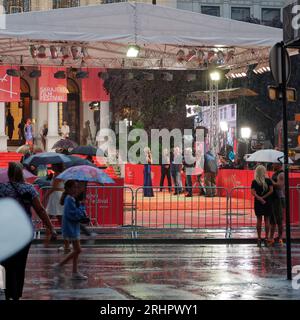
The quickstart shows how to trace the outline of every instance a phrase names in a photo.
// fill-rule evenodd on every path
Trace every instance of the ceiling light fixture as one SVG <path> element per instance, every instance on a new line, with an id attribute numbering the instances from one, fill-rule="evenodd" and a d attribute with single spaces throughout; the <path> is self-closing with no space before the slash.
<path id="1" fill-rule="evenodd" d="M 80 52 L 78 47 L 74 46 L 72 46 L 71 49 L 72 56 L 74 60 L 76 60 L 80 59 Z"/>
<path id="2" fill-rule="evenodd" d="M 54 74 L 54 78 L 59 79 L 64 79 L 66 78 L 66 74 L 65 71 L 61 70 L 60 70 L 55 73 Z"/>
<path id="3" fill-rule="evenodd" d="M 16 69 L 7 69 L 6 72 L 6 74 L 12 77 L 20 77 L 20 71 Z"/>
<path id="4" fill-rule="evenodd" d="M 58 57 L 58 52 L 57 48 L 53 45 L 51 45 L 50 48 L 51 58 L 53 59 L 57 59 Z"/>
<path id="5" fill-rule="evenodd" d="M 37 56 L 37 48 L 33 45 L 31 45 L 30 48 L 30 54 L 32 58 L 36 58 Z"/>
<path id="6" fill-rule="evenodd" d="M 128 54 L 126 54 L 128 58 L 137 58 L 139 55 L 140 51 L 140 47 L 136 45 L 130 45 L 128 48 L 127 53 Z"/>
<path id="7" fill-rule="evenodd" d="M 32 78 L 37 78 L 41 77 L 41 70 L 34 70 L 30 72 L 29 77 Z"/>
<path id="8" fill-rule="evenodd" d="M 76 73 L 76 78 L 79 79 L 84 79 L 89 77 L 89 73 L 86 71 L 80 71 Z"/>
<path id="9" fill-rule="evenodd" d="M 46 58 L 46 47 L 43 45 L 42 45 L 38 48 L 38 52 L 37 57 L 42 59 Z"/>

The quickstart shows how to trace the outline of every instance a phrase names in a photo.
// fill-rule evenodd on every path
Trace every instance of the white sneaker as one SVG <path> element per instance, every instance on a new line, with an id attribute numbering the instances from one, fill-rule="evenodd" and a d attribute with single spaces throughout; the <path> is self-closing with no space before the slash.
<path id="1" fill-rule="evenodd" d="M 73 273 L 72 276 L 72 280 L 87 280 L 88 278 L 88 277 L 84 275 L 79 272 L 75 273 Z"/>

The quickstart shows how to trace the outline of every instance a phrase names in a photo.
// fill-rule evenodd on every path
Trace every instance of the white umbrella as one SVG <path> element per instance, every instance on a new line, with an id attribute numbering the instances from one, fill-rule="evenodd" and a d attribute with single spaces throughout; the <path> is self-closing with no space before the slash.
<path id="1" fill-rule="evenodd" d="M 11 256 L 16 252 L 17 252 L 21 249 L 28 243 L 32 240 L 33 232 L 32 225 L 29 219 L 24 210 L 14 199 L 6 199 L 0 200 L 1 215 L 0 216 L 0 262 Z"/>
<path id="2" fill-rule="evenodd" d="M 246 161 L 249 162 L 253 162 L 272 163 L 284 163 L 284 153 L 276 150 L 270 149 L 263 149 L 265 150 L 260 150 L 252 154 Z M 291 159 L 289 159 L 289 163 L 293 163 Z"/>

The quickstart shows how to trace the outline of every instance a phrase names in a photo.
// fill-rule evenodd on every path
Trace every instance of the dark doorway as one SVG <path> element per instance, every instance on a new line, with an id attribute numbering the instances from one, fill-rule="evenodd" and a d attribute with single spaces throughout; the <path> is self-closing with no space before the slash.
<path id="1" fill-rule="evenodd" d="M 59 126 L 62 126 L 63 121 L 66 121 L 70 128 L 70 133 L 69 138 L 74 141 L 80 144 L 80 102 L 79 89 L 77 83 L 72 79 L 68 78 L 68 92 L 69 90 L 68 98 L 68 102 L 61 104 L 62 109 L 59 113 Z"/>
<path id="2" fill-rule="evenodd" d="M 9 136 L 8 146 L 17 146 L 22 145 L 24 141 L 19 140 L 19 129 L 18 127 L 22 119 L 26 121 L 27 119 L 32 117 L 32 101 L 30 93 L 30 89 L 29 85 L 26 80 L 22 79 L 20 83 L 21 87 L 21 102 L 16 102 L 6 103 L 6 135 Z"/>

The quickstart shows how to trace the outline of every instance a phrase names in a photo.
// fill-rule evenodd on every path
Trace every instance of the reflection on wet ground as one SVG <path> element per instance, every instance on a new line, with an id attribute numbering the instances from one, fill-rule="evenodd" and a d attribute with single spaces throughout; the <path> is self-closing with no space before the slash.
<path id="1" fill-rule="evenodd" d="M 292 289 L 292 282 L 286 280 L 286 257 L 284 248 L 257 248 L 254 244 L 236 245 L 187 245 L 173 244 L 125 245 L 109 245 L 85 246 L 80 259 L 81 271 L 89 277 L 87 281 L 75 281 L 70 279 L 71 265 L 67 266 L 62 273 L 56 273 L 51 266 L 63 257 L 56 247 L 44 248 L 40 245 L 33 245 L 29 256 L 24 293 L 23 299 L 40 300 L 117 300 L 138 299 L 155 300 L 245 299 L 300 299 L 300 290 Z M 300 265 L 300 245 L 293 245 L 293 266 Z"/>

